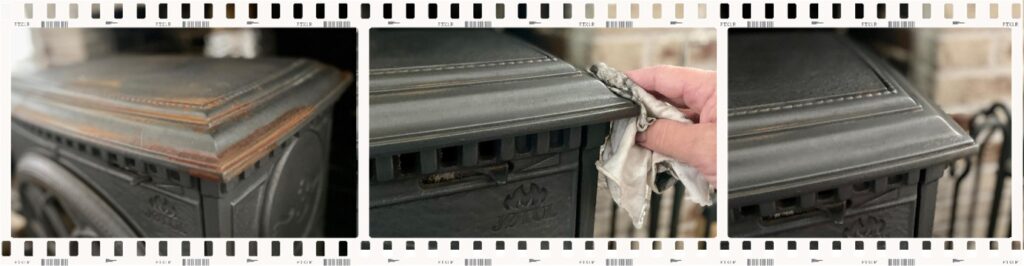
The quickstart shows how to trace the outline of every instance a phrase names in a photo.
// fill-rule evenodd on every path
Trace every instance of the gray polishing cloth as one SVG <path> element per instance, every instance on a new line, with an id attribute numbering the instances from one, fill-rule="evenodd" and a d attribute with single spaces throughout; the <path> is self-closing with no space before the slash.
<path id="1" fill-rule="evenodd" d="M 590 73 L 603 82 L 616 95 L 630 100 L 639 105 L 641 111 L 638 117 L 625 118 L 611 122 L 611 132 L 600 149 L 600 156 L 596 164 L 599 174 L 599 183 L 606 185 L 615 202 L 627 212 L 636 228 L 641 228 L 648 212 L 651 193 L 661 193 L 655 182 L 657 173 L 666 172 L 682 182 L 686 190 L 687 199 L 704 207 L 712 204 L 712 188 L 701 173 L 691 166 L 679 162 L 669 157 L 637 145 L 635 139 L 636 133 L 645 131 L 649 125 L 657 119 L 668 119 L 688 124 L 693 123 L 675 107 L 654 97 L 632 81 L 624 74 L 602 63 L 598 63 L 589 69 Z"/>

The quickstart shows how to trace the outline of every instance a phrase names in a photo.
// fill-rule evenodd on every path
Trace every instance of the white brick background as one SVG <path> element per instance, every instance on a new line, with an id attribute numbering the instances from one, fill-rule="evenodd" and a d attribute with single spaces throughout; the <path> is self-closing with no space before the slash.
<path id="1" fill-rule="evenodd" d="M 1011 49 L 1010 32 L 1005 29 L 944 29 L 935 31 L 934 38 L 923 38 L 918 41 L 934 41 L 935 50 L 933 95 L 935 102 L 948 112 L 953 113 L 963 112 L 973 113 L 995 102 L 1002 102 L 1009 105 L 1011 76 L 1010 57 Z"/>
<path id="2" fill-rule="evenodd" d="M 1010 32 L 1005 29 L 929 29 L 930 33 L 917 35 L 917 42 L 931 42 L 934 46 L 934 56 L 931 62 L 924 58 L 925 64 L 930 64 L 934 69 L 930 78 L 933 85 L 930 92 L 935 102 L 947 113 L 958 114 L 974 114 L 997 102 L 1010 106 L 1011 84 L 1011 66 L 1010 61 L 1011 47 Z M 985 158 L 981 165 L 983 172 L 980 179 L 972 173 L 963 181 L 958 202 L 956 230 L 954 237 L 985 237 L 995 181 L 995 173 L 997 166 L 997 153 L 1003 138 L 997 135 L 987 144 Z M 952 193 L 956 179 L 950 176 L 947 170 L 947 176 L 940 179 L 933 235 L 937 237 L 948 237 L 950 207 L 953 202 Z M 1011 205 L 1010 201 L 1012 184 L 1006 180 L 1003 196 L 996 236 L 1006 236 L 1009 221 Z M 972 199 L 976 186 L 979 191 L 976 205 L 972 206 Z M 975 209 L 975 216 L 970 216 L 971 208 Z M 969 220 L 973 220 L 974 226 L 969 228 Z"/>

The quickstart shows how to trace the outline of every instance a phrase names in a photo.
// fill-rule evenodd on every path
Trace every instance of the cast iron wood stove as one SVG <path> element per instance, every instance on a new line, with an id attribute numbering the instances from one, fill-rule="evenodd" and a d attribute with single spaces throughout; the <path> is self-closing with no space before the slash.
<path id="1" fill-rule="evenodd" d="M 371 31 L 370 129 L 371 181 L 371 237 L 567 237 L 592 235 L 597 173 L 594 164 L 611 120 L 635 115 L 637 111 L 631 102 L 614 96 L 603 84 L 555 57 L 515 38 L 490 30 L 389 30 Z"/>
<path id="2" fill-rule="evenodd" d="M 12 86 L 13 118 L 12 129 L 13 157 L 17 161 L 15 185 L 32 236 L 118 237 L 295 237 L 319 235 L 322 231 L 326 169 L 332 117 L 329 110 L 350 81 L 352 75 L 310 60 L 275 58 L 249 60 L 166 56 L 130 56 L 95 60 L 71 66 L 54 68 L 29 76 L 14 78 Z"/>
<path id="3" fill-rule="evenodd" d="M 882 60 L 843 36 L 829 31 L 811 31 L 755 32 L 730 32 L 729 52 L 729 230 L 732 237 L 927 237 L 931 235 L 935 206 L 937 181 L 951 161 L 977 151 L 973 141 L 958 125 L 912 88 L 906 80 Z"/>

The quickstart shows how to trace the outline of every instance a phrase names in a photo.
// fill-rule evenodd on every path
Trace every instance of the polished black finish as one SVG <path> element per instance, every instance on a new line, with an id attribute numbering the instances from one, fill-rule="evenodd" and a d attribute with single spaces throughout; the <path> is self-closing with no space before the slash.
<path id="1" fill-rule="evenodd" d="M 456 30 L 389 29 L 371 31 L 370 72 L 371 237 L 557 237 L 590 236 L 593 231 L 593 212 L 597 185 L 595 163 L 599 147 L 607 133 L 609 120 L 635 115 L 637 111 L 631 103 L 612 94 L 603 84 L 562 61 L 518 39 L 490 30 Z"/>
<path id="2" fill-rule="evenodd" d="M 972 139 L 947 116 L 915 91 L 905 80 L 882 60 L 843 36 L 831 31 L 731 31 L 729 46 L 729 202 L 730 236 L 843 237 L 930 237 L 935 205 L 936 182 L 949 162 L 976 152 L 977 148 Z"/>

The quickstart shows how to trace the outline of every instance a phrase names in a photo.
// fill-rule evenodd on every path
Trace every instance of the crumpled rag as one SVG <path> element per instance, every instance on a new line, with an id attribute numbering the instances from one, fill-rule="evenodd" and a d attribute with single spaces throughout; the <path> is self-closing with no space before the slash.
<path id="1" fill-rule="evenodd" d="M 590 67 L 590 73 L 600 80 L 616 95 L 630 100 L 640 106 L 640 114 L 636 117 L 622 119 L 611 122 L 611 132 L 600 149 L 600 156 L 596 164 L 599 174 L 599 183 L 605 184 L 614 200 L 631 217 L 634 227 L 641 228 L 648 211 L 651 193 L 661 193 L 661 189 L 656 183 L 656 174 L 665 172 L 682 182 L 686 191 L 687 199 L 702 206 L 712 205 L 712 188 L 701 173 L 691 166 L 677 161 L 669 157 L 638 145 L 635 140 L 636 134 L 645 131 L 649 125 L 657 119 L 668 119 L 688 124 L 692 123 L 679 109 L 651 95 L 631 80 L 625 74 L 601 63 Z"/>

